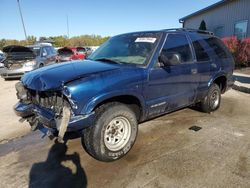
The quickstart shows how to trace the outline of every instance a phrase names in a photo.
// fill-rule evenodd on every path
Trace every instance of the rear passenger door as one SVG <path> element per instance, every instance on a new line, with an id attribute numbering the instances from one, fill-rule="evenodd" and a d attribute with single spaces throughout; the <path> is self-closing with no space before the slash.
<path id="1" fill-rule="evenodd" d="M 194 101 L 199 80 L 199 76 L 197 76 L 197 68 L 193 61 L 193 56 L 190 42 L 185 34 L 172 34 L 168 34 L 164 45 L 162 49 L 161 53 L 175 53 L 179 54 L 181 59 L 181 63 L 177 65 L 165 66 L 158 63 L 157 61 L 155 66 L 150 70 L 149 75 L 148 88 L 145 92 L 146 97 L 148 102 L 149 110 L 149 116 L 153 116 L 153 114 L 157 114 L 172 110 L 189 105 Z"/>
<path id="2" fill-rule="evenodd" d="M 212 42 L 209 42 L 211 37 L 212 36 L 206 35 L 189 34 L 192 41 L 193 47 L 195 52 L 197 68 L 197 73 L 200 77 L 200 83 L 198 88 L 199 94 L 198 99 L 203 97 L 203 96 L 206 92 L 208 89 L 208 83 L 215 74 L 219 71 L 220 67 L 220 62 L 215 53 L 214 50 Z"/>

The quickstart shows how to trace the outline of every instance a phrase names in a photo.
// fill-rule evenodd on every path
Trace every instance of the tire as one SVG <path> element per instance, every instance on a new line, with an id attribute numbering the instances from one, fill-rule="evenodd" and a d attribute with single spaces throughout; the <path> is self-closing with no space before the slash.
<path id="1" fill-rule="evenodd" d="M 218 85 L 213 83 L 210 87 L 208 91 L 207 95 L 201 102 L 201 110 L 204 112 L 209 113 L 215 111 L 220 107 L 221 97 L 221 91 Z"/>
<path id="2" fill-rule="evenodd" d="M 45 66 L 41 63 L 39 66 L 39 68 L 41 68 Z"/>
<path id="3" fill-rule="evenodd" d="M 132 147 L 136 139 L 138 130 L 138 125 L 136 116 L 134 112 L 127 106 L 123 104 L 116 102 L 112 102 L 103 105 L 95 110 L 96 116 L 94 125 L 84 130 L 82 139 L 83 145 L 85 149 L 91 156 L 100 161 L 110 162 L 119 159 L 128 153 L 128 152 Z"/>

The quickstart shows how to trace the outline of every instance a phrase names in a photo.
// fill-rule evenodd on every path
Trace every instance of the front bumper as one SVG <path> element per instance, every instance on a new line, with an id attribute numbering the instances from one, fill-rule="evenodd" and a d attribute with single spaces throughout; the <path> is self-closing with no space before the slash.
<path id="1" fill-rule="evenodd" d="M 56 118 L 56 114 L 51 110 L 40 106 L 35 104 L 27 104 L 20 102 L 19 102 L 14 106 L 14 110 L 17 116 L 19 116 L 23 118 L 28 118 L 32 116 L 35 116 L 36 120 L 41 124 L 46 127 L 52 129 L 58 129 L 60 128 L 56 126 L 57 124 L 58 119 Z M 94 118 L 95 114 L 93 113 L 89 113 L 91 114 L 79 115 L 71 115 L 70 119 L 66 132 L 70 132 L 79 131 L 92 125 Z"/>
<path id="2" fill-rule="evenodd" d="M 18 69 L 14 69 L 10 70 L 11 69 L 3 68 L 3 70 L 1 72 L 1 77 L 6 78 L 19 78 L 24 74 L 27 72 L 31 71 L 35 69 L 35 67 L 31 66 L 27 66 L 29 67 L 23 67 Z"/>

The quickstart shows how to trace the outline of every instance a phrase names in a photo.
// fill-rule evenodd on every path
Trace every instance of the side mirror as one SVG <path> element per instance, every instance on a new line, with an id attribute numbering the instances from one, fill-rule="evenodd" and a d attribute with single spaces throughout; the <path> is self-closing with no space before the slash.
<path id="1" fill-rule="evenodd" d="M 42 57 L 46 57 L 47 55 L 46 51 L 45 53 L 44 51 L 42 54 Z"/>
<path id="2" fill-rule="evenodd" d="M 180 54 L 173 52 L 161 52 L 161 53 L 158 59 L 160 63 L 163 63 L 165 67 L 166 66 L 170 66 L 177 65 L 181 63 L 181 58 Z"/>

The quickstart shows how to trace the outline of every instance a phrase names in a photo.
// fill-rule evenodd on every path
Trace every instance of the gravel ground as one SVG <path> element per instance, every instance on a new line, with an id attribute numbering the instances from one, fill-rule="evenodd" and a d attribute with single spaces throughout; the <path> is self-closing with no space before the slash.
<path id="1" fill-rule="evenodd" d="M 5 81 L 4 79 L 0 78 L 0 87 L 1 85 L 0 94 L 0 114 L 1 119 L 0 128 L 0 143 L 6 142 L 8 140 L 18 137 L 22 136 L 28 133 L 30 129 L 29 128 L 28 126 L 23 126 L 17 121 L 21 118 L 19 118 L 14 114 L 13 107 L 16 103 L 17 101 L 15 87 L 15 83 L 19 81 L 17 80 L 13 80 Z"/>
<path id="2" fill-rule="evenodd" d="M 193 187 L 250 187 L 250 99 L 250 95 L 231 90 L 222 97 L 221 109 L 213 113 L 207 114 L 188 108 L 151 120 L 140 125 L 138 137 L 136 143 L 132 149 L 123 159 L 110 163 L 105 163 L 97 161 L 90 157 L 83 149 L 80 138 L 69 140 L 66 145 L 59 144 L 46 138 L 42 139 L 40 133 L 34 132 L 26 134 L 29 129 L 27 124 L 20 124 L 11 107 L 16 101 L 13 91 L 14 81 L 6 82 L 1 82 L 2 88 L 0 97 L 1 109 L 1 116 L 4 120 L 0 130 L 1 138 L 17 138 L 7 142 L 0 144 L 0 187 L 96 187 Z M 198 126 L 203 128 L 196 132 L 188 129 L 192 126 Z"/>

